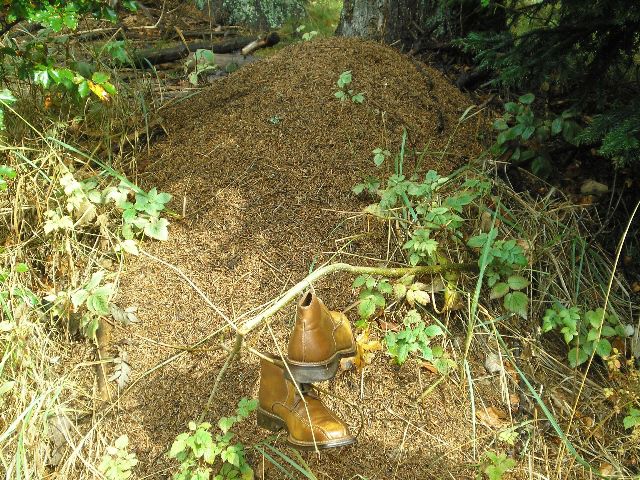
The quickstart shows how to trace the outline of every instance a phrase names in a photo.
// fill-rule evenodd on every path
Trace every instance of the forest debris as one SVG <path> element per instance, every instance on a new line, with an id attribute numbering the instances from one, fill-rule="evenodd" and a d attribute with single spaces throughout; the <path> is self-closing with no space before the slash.
<path id="1" fill-rule="evenodd" d="M 110 312 L 113 318 L 116 322 L 126 326 L 132 323 L 137 323 L 138 319 L 135 313 L 138 309 L 135 307 L 128 307 L 124 309 L 113 303 L 110 303 Z"/>
<path id="2" fill-rule="evenodd" d="M 241 49 L 249 43 L 253 41 L 252 37 L 242 36 L 216 42 L 198 42 L 183 44 L 177 46 L 163 49 L 149 49 L 136 51 L 133 58 L 134 65 L 140 68 L 149 68 L 153 65 L 175 61 L 189 55 L 189 53 L 201 49 L 209 50 L 216 54 L 223 53 L 231 53 Z"/>
<path id="3" fill-rule="evenodd" d="M 496 407 L 491 406 L 476 412 L 476 418 L 484 425 L 490 428 L 502 428 L 508 425 L 508 415 L 505 411 L 501 409 Z"/>
<path id="4" fill-rule="evenodd" d="M 349 370 L 355 368 L 359 371 L 371 363 L 375 355 L 375 352 L 383 349 L 382 344 L 377 340 L 369 340 L 369 334 L 368 330 L 364 330 L 356 339 L 356 355 L 353 357 L 343 358 L 340 363 L 341 369 L 344 370 Z"/>
<path id="5" fill-rule="evenodd" d="M 492 375 L 504 371 L 504 366 L 500 356 L 495 353 L 491 353 L 486 356 L 484 366 L 488 373 Z"/>
<path id="6" fill-rule="evenodd" d="M 241 51 L 242 55 L 248 55 L 253 52 L 259 49 L 273 46 L 280 42 L 280 38 L 277 32 L 270 32 L 266 37 L 258 39 L 246 45 Z"/>
<path id="7" fill-rule="evenodd" d="M 69 444 L 70 433 L 73 428 L 73 424 L 66 414 L 64 413 L 59 413 L 50 418 L 48 424 L 48 435 L 50 442 L 50 450 L 47 452 L 48 464 L 55 467 L 59 465 Z"/>
<path id="8" fill-rule="evenodd" d="M 132 369 L 128 362 L 129 358 L 127 352 L 119 348 L 119 356 L 113 360 L 115 366 L 113 374 L 109 377 L 108 381 L 113 381 L 115 380 L 119 390 L 123 389 L 128 385 L 130 381 L 130 377 Z"/>
<path id="9" fill-rule="evenodd" d="M 586 195 L 593 195 L 597 196 L 605 194 L 609 192 L 609 187 L 606 185 L 591 179 L 587 179 L 582 185 L 580 190 L 581 194 Z"/>

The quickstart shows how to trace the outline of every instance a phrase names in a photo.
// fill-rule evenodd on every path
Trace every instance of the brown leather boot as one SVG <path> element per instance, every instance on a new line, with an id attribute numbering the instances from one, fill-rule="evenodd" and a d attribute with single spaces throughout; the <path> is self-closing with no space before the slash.
<path id="1" fill-rule="evenodd" d="M 339 365 L 340 358 L 355 355 L 356 350 L 353 336 L 349 322 L 344 314 L 337 312 L 330 312 L 319 298 L 311 292 L 306 292 L 298 303 L 296 323 L 289 342 L 288 353 L 288 363 L 295 380 L 300 383 L 310 383 L 327 380 L 334 377 Z"/>
<path id="2" fill-rule="evenodd" d="M 285 428 L 288 432 L 287 442 L 294 448 L 303 450 L 324 449 L 346 446 L 355 443 L 356 439 L 350 435 L 347 427 L 335 414 L 325 407 L 308 385 L 301 385 L 306 407 L 294 384 L 285 378 L 284 369 L 262 358 L 259 394 L 259 404 L 257 412 L 257 424 L 274 432 Z"/>

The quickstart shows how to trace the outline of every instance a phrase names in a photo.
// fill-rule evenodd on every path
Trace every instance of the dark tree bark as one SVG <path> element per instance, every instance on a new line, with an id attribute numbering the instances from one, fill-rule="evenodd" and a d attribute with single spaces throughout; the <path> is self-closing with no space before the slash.
<path id="1" fill-rule="evenodd" d="M 399 43 L 406 47 L 439 48 L 446 47 L 449 40 L 463 36 L 472 31 L 502 30 L 506 28 L 504 9 L 481 6 L 479 0 L 344 0 L 339 26 L 336 33 L 343 36 L 354 36 L 383 41 L 390 44 Z"/>

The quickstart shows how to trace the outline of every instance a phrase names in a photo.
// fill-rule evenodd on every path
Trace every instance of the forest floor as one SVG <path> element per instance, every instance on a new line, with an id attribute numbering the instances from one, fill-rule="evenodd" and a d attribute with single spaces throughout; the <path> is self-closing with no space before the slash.
<path id="1" fill-rule="evenodd" d="M 166 455 L 174 439 L 202 416 L 216 427 L 218 419 L 232 414 L 240 398 L 256 398 L 260 379 L 258 353 L 284 352 L 295 320 L 295 302 L 248 335 L 240 355 L 227 370 L 207 410 L 209 396 L 235 337 L 225 318 L 242 325 L 312 272 L 334 262 L 380 267 L 406 266 L 405 236 L 396 223 L 364 209 L 377 198 L 353 194 L 352 188 L 369 176 L 388 177 L 395 172 L 392 157 L 402 151 L 406 175 L 435 169 L 440 175 L 490 181 L 494 203 L 508 209 L 496 222 L 503 231 L 516 231 L 530 258 L 529 319 L 503 313 L 500 302 L 482 292 L 477 309 L 473 308 L 477 274 L 466 274 L 456 281 L 458 304 L 445 309 L 447 278 L 422 276 L 432 295 L 425 314 L 447 328 L 441 347 L 456 366 L 445 375 L 415 355 L 399 367 L 384 349 L 385 335 L 400 328 L 400 318 L 391 308 L 378 312 L 366 331 L 356 327 L 358 291 L 352 287 L 354 276 L 338 272 L 311 285 L 331 310 L 345 311 L 363 348 L 371 348 L 363 369 L 346 363 L 333 380 L 321 384 L 322 398 L 358 435 L 357 444 L 342 449 L 296 453 L 285 444 L 283 436 L 257 428 L 253 415 L 233 428 L 258 478 L 376 479 L 471 478 L 592 478 L 601 474 L 626 479 L 637 473 L 639 441 L 623 434 L 619 414 L 625 413 L 621 395 L 605 393 L 626 388 L 604 362 L 594 361 L 590 373 L 567 366 L 565 345 L 559 336 L 541 336 L 542 315 L 555 299 L 580 293 L 584 305 L 601 305 L 605 297 L 629 325 L 637 314 L 626 279 L 614 272 L 614 258 L 594 245 L 592 256 L 575 254 L 579 237 L 595 224 L 589 205 L 579 205 L 549 184 L 526 177 L 532 191 L 515 192 L 496 175 L 503 165 L 485 156 L 496 114 L 485 103 L 460 92 L 440 71 L 386 46 L 356 39 L 320 38 L 283 48 L 228 75 L 201 75 L 199 87 L 190 84 L 182 67 L 160 66 L 152 73 L 151 102 L 155 112 L 133 150 L 127 146 L 125 168 L 141 187 L 170 193 L 168 240 L 141 242 L 139 256 L 127 255 L 125 262 L 95 260 L 119 286 L 112 303 L 136 315 L 133 323 L 108 319 L 98 352 L 86 338 L 51 348 L 51 369 L 77 383 L 63 403 L 74 423 L 62 473 L 50 468 L 50 478 L 97 478 L 92 463 L 123 433 L 138 459 L 133 478 L 170 479 L 177 463 Z M 502 477 L 486 474 L 488 451 L 516 460 Z M 336 97 L 338 79 L 345 70 L 352 73 L 346 102 Z M 486 211 L 470 209 L 469 232 L 487 223 Z M 373 162 L 373 150 L 394 152 L 378 169 Z M 468 258 L 459 243 L 446 246 L 451 258 Z M 132 29 L 149 21 L 139 14 L 126 19 Z M 629 345 L 622 342 L 619 355 L 630 357 Z M 263 451 L 281 453 L 277 465 Z M 585 274 L 575 276 L 576 261 L 583 263 Z M 102 142 L 92 151 L 104 154 L 108 142 Z M 140 48 L 166 41 L 151 38 Z M 362 93 L 361 104 L 348 98 Z M 579 463 L 586 457 L 592 470 Z"/>
<path id="2" fill-rule="evenodd" d="M 142 183 L 173 194 L 172 208 L 184 217 L 172 223 L 169 241 L 145 246 L 148 252 L 184 271 L 229 318 L 240 320 L 327 262 L 397 265 L 388 247 L 386 227 L 360 213 L 365 205 L 350 190 L 374 169 L 371 152 L 378 147 L 393 149 L 401 142 L 403 127 L 408 131 L 408 146 L 427 153 L 422 166 L 446 174 L 482 153 L 476 135 L 485 126 L 483 114 L 462 125 L 458 120 L 471 103 L 435 70 L 414 63 L 388 47 L 358 40 L 334 39 L 297 45 L 255 65 L 246 66 L 163 114 L 167 137 L 155 144 L 143 163 Z M 459 478 L 470 475 L 472 430 L 465 411 L 465 391 L 451 383 L 418 404 L 418 396 L 437 378 L 414 362 L 396 368 L 382 355 L 360 375 L 351 370 L 324 386 L 363 410 L 365 425 L 350 405 L 327 398 L 327 402 L 347 420 L 353 432 L 361 431 L 356 447 L 306 457 L 312 471 L 327 478 L 349 478 L 361 473 L 369 478 L 402 478 L 419 471 Z M 122 307 L 136 307 L 140 322 L 112 333 L 111 342 L 126 351 L 133 370 L 132 381 L 176 352 L 172 345 L 191 345 L 227 324 L 201 300 L 190 285 L 162 264 L 143 256 L 127 265 L 121 279 L 120 295 L 114 300 Z M 121 401 L 114 431 L 128 434 L 141 462 L 140 470 L 155 479 L 168 466 L 164 455 L 173 438 L 201 413 L 226 354 L 217 348 L 201 348 L 144 377 Z M 256 397 L 259 378 L 259 359 L 246 352 L 229 372 L 206 419 L 213 420 L 231 413 L 240 397 Z M 283 351 L 291 331 L 295 305 L 289 306 L 269 328 L 259 330 L 246 341 L 258 351 L 276 353 L 275 341 Z M 313 286 L 330 308 L 341 311 L 354 302 L 350 276 L 336 275 Z M 334 96 L 337 78 L 344 70 L 352 70 L 353 88 L 364 94 L 365 103 L 341 102 Z M 252 442 L 269 437 L 269 433 L 244 424 L 240 435 Z M 495 402 L 495 398 L 477 398 L 479 404 Z M 377 331 L 371 336 L 381 340 L 385 332 Z"/>

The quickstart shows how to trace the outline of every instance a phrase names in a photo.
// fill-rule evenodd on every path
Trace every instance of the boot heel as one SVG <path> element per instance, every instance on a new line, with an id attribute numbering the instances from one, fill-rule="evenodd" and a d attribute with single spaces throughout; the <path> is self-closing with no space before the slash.
<path id="1" fill-rule="evenodd" d="M 279 418 L 271 416 L 259 408 L 257 411 L 257 424 L 259 427 L 267 429 L 271 431 L 276 432 L 284 428 L 285 428 L 285 422 Z"/>
<path id="2" fill-rule="evenodd" d="M 312 366 L 297 366 L 290 363 L 288 365 L 294 380 L 292 380 L 288 372 L 285 368 L 284 373 L 286 379 L 301 383 L 314 383 L 332 379 L 336 375 L 339 365 L 339 358 L 337 358 L 326 365 Z"/>

